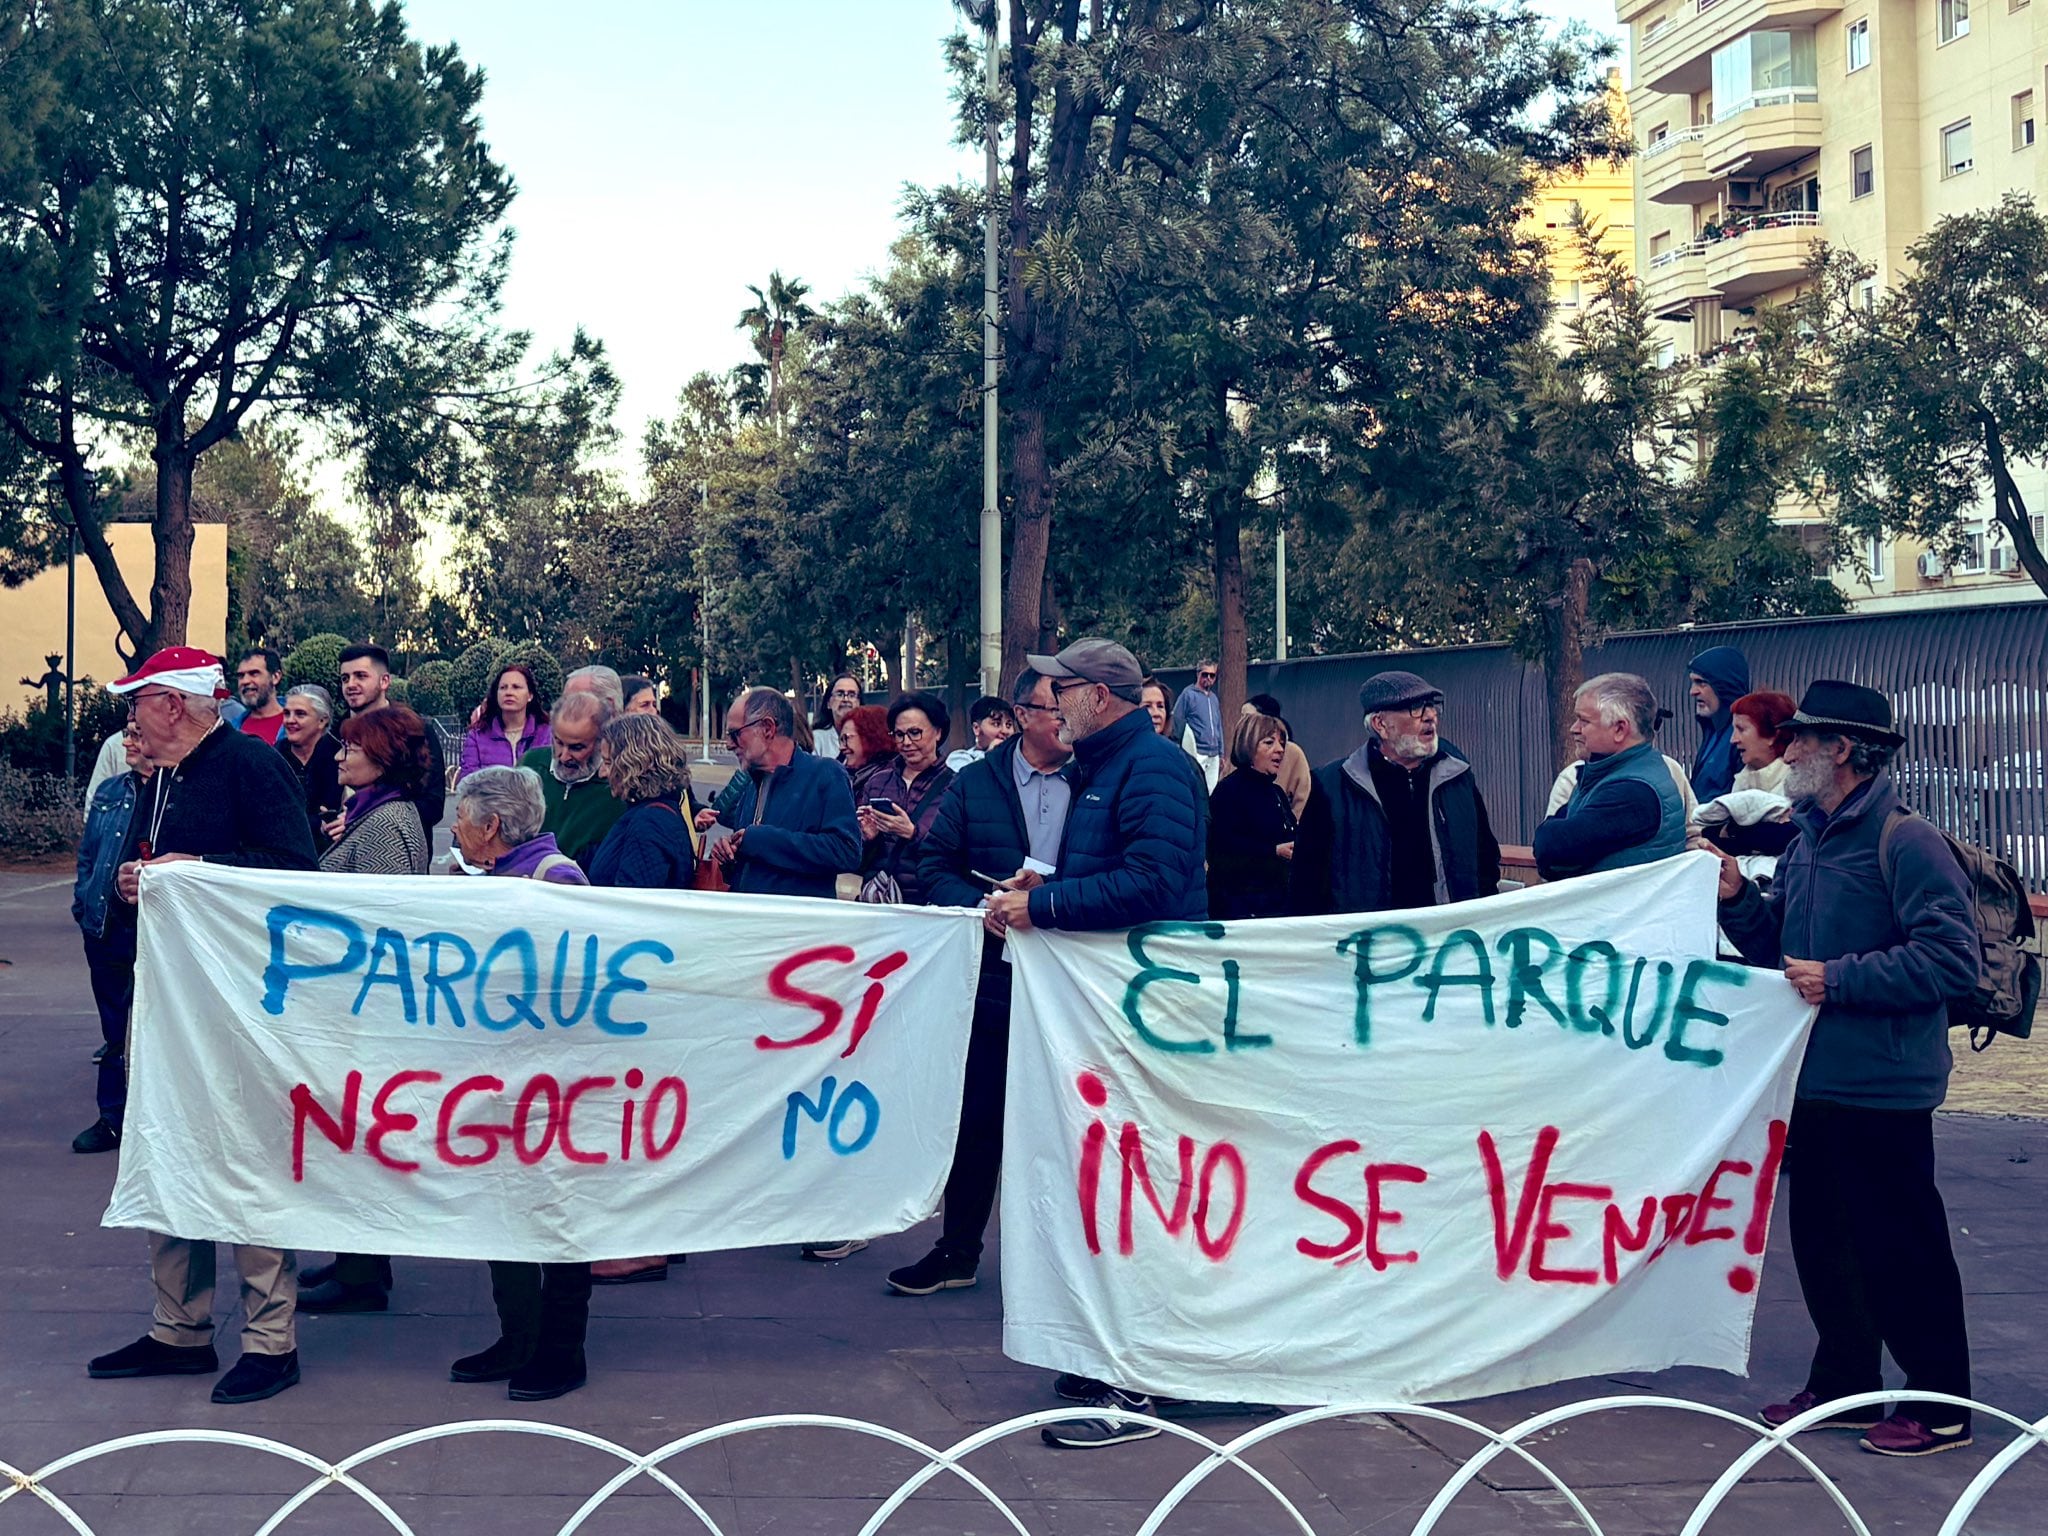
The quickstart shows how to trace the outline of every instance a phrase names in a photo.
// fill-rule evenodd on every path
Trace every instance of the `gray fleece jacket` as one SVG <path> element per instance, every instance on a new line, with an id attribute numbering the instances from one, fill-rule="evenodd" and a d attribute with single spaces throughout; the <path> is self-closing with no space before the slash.
<path id="1" fill-rule="evenodd" d="M 1826 992 L 1802 1065 L 1796 1097 L 1881 1109 L 1930 1109 L 1942 1103 L 1952 1062 L 1948 1044 L 1947 1003 L 1969 996 L 1978 976 L 1979 946 L 1965 874 L 1934 826 L 1915 816 L 1900 823 L 1891 840 L 1889 877 L 1879 866 L 1879 844 L 1885 821 L 1901 803 L 1888 774 L 1879 774 L 1828 817 L 1808 804 L 1794 811 L 1799 833 L 1780 859 L 1772 893 L 1763 897 L 1752 882 L 1719 910 L 1722 927 L 1750 963 L 1777 968 L 1788 958 L 1825 961 Z"/>

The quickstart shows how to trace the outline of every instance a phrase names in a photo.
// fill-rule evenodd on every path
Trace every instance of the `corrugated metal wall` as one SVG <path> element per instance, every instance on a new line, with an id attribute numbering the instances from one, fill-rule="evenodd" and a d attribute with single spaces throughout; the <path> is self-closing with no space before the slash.
<path id="1" fill-rule="evenodd" d="M 1779 689 L 1797 698 L 1815 677 L 1839 678 L 1877 688 L 1890 696 L 1907 739 L 1894 771 L 1907 801 L 1958 837 L 1990 848 L 2012 861 L 2038 892 L 2048 887 L 2048 603 L 2030 602 L 1894 614 L 1848 616 L 1613 635 L 1587 652 L 1586 672 L 1625 671 L 1642 674 L 1675 716 L 1658 735 L 1661 748 L 1688 764 L 1698 739 L 1684 680 L 1688 660 L 1711 645 L 1735 645 L 1749 657 L 1754 687 Z M 1277 695 L 1310 760 L 1320 763 L 1350 752 L 1363 737 L 1356 696 L 1365 678 L 1393 668 L 1419 672 L 1447 692 L 1444 734 L 1471 758 L 1503 842 L 1528 842 L 1554 777 L 1543 672 L 1503 645 L 1322 657 L 1251 667 L 1251 691 Z M 1188 668 L 1159 673 L 1175 692 L 1192 678 Z"/>

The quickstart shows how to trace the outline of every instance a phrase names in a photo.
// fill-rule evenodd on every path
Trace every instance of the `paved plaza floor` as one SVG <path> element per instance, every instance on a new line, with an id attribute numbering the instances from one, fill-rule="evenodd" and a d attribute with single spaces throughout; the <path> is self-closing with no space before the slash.
<path id="1" fill-rule="evenodd" d="M 598 1291 L 590 1337 L 590 1386 L 552 1404 L 512 1405 L 499 1387 L 450 1384 L 446 1365 L 496 1333 L 482 1264 L 399 1259 L 391 1313 L 301 1319 L 302 1385 L 262 1405 L 213 1407 L 207 1378 L 90 1382 L 85 1361 L 142 1333 L 149 1301 L 142 1235 L 99 1227 L 116 1159 L 72 1155 L 69 1138 L 92 1119 L 93 1016 L 62 869 L 0 875 L 0 1463 L 26 1469 L 100 1440 L 147 1430 L 216 1429 L 267 1435 L 332 1459 L 413 1428 L 480 1417 L 572 1426 L 642 1452 L 721 1421 L 782 1412 L 856 1416 L 940 1447 L 1012 1416 L 1055 1407 L 1047 1373 L 1004 1358 L 995 1251 L 978 1288 L 914 1300 L 884 1294 L 883 1273 L 925 1251 L 930 1228 L 887 1238 L 839 1265 L 802 1264 L 793 1249 L 700 1254 L 661 1283 Z M 1942 1176 L 1969 1301 L 1978 1397 L 2031 1420 L 2048 1413 L 2048 1120 L 1954 1115 L 1938 1127 Z M 668 1467 L 725 1532 L 854 1532 L 920 1463 L 912 1453 L 843 1431 L 802 1427 L 751 1433 L 686 1452 Z M 434 1441 L 379 1458 L 360 1475 L 415 1532 L 524 1536 L 556 1531 L 617 1465 L 600 1451 L 555 1439 L 496 1433 Z M 1249 1457 L 1321 1534 L 1407 1531 L 1476 1442 L 1468 1433 L 1410 1416 L 1359 1415 L 1293 1430 Z M 49 1484 L 99 1536 L 255 1532 L 309 1477 L 305 1470 L 247 1449 L 175 1444 L 113 1453 L 55 1476 Z M 1540 1433 L 1530 1444 L 1612 1534 L 1678 1531 L 1709 1483 L 1750 1438 L 1735 1424 L 1638 1408 Z M 1037 1536 L 1132 1533 L 1201 1454 L 1168 1438 L 1093 1452 L 1051 1450 L 1030 1430 L 978 1452 L 967 1463 Z M 1494 1427 L 1576 1399 L 1627 1393 L 1671 1394 L 1744 1412 L 1799 1385 L 1810 1339 L 1781 1228 L 1764 1274 L 1750 1380 L 1699 1370 L 1577 1381 L 1457 1407 Z M 1933 1532 L 1959 1493 L 2013 1435 L 1982 1421 L 1974 1448 L 1912 1463 L 1861 1454 L 1848 1434 L 1811 1434 L 1802 1442 L 1877 1531 Z M 1851 1529 L 1812 1480 L 1782 1454 L 1764 1461 L 1707 1528 L 1722 1533 L 1822 1533 Z M 1500 1460 L 1460 1496 L 1437 1529 L 1459 1535 L 1582 1530 L 1538 1472 Z M 1222 1536 L 1296 1529 L 1244 1472 L 1226 1468 L 1166 1521 L 1165 1532 Z M 917 1494 L 885 1527 L 893 1533 L 991 1533 L 1014 1528 L 962 1483 L 942 1477 Z M 1981 1534 L 2048 1532 L 2048 1451 L 2024 1460 L 1987 1498 L 1967 1529 Z M 671 1495 L 642 1481 L 610 1500 L 583 1528 L 603 1536 L 703 1529 Z M 283 1526 L 284 1532 L 365 1533 L 393 1528 L 348 1490 L 329 1487 Z M 53 1536 L 66 1528 L 55 1512 L 20 1493 L 0 1504 L 0 1536 Z M 1220 1440 L 1263 1421 L 1223 1416 L 1189 1424 Z M 233 1289 L 223 1255 L 223 1355 L 234 1354 Z"/>

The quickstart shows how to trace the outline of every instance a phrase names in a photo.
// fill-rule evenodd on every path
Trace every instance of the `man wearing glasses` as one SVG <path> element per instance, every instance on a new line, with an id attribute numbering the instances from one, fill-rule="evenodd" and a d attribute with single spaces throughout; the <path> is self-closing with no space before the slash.
<path id="1" fill-rule="evenodd" d="M 117 872 L 109 923 L 136 924 L 141 866 L 197 859 L 235 867 L 313 870 L 313 842 L 300 787 L 279 754 L 256 737 L 237 732 L 223 720 L 219 704 L 228 696 L 222 664 L 208 653 L 185 646 L 156 652 L 137 672 L 110 685 L 110 691 L 127 697 L 139 744 L 157 770 L 137 798 Z M 153 1327 L 140 1340 L 89 1362 L 88 1375 L 99 1379 L 211 1373 L 218 1369 L 212 1317 L 216 1257 L 214 1243 L 152 1233 L 149 1242 L 156 1300 Z M 296 1256 L 288 1250 L 238 1243 L 235 1252 L 245 1314 L 242 1357 L 212 1390 L 215 1403 L 248 1403 L 271 1397 L 300 1379 L 295 1347 Z"/>
<path id="2" fill-rule="evenodd" d="M 748 781 L 729 817 L 739 830 L 713 847 L 712 858 L 725 866 L 731 888 L 744 893 L 793 895 L 832 900 L 838 875 L 861 867 L 862 846 L 849 779 L 840 764 L 795 750 L 795 714 L 789 699 L 773 688 L 748 689 L 731 705 L 726 718 L 728 740 Z"/>
<path id="3" fill-rule="evenodd" d="M 1500 879 L 1500 851 L 1469 763 L 1439 732 L 1444 694 L 1421 676 L 1405 671 L 1387 671 L 1368 679 L 1359 696 L 1368 739 L 1349 756 L 1315 771 L 1297 834 L 1292 873 L 1293 904 L 1299 913 L 1313 914 L 1415 909 L 1497 893 Z"/>
<path id="4" fill-rule="evenodd" d="M 1182 690 L 1174 705 L 1167 731 L 1167 739 L 1178 742 L 1184 729 L 1193 733 L 1196 759 L 1201 765 L 1209 788 L 1213 790 L 1218 780 L 1224 740 L 1220 699 L 1217 694 L 1218 664 L 1214 659 L 1203 659 L 1197 663 L 1195 682 Z"/>
<path id="5" fill-rule="evenodd" d="M 1036 928 L 1082 931 L 1120 930 L 1155 921 L 1206 919 L 1207 802 L 1180 749 L 1158 734 L 1140 700 L 1144 673 L 1128 649 L 1105 638 L 1079 639 L 1055 656 L 1027 655 L 1028 667 L 1050 681 L 1051 702 L 1060 716 L 1059 740 L 1073 747 L 1076 775 L 1055 874 L 1039 883 L 1008 880 L 988 898 L 984 921 L 991 934 Z M 1104 1417 L 1046 1426 L 1041 1437 L 1058 1448 L 1097 1448 L 1158 1435 L 1158 1425 L 1147 1418 L 1116 1420 Z M 1053 1382 L 1056 1394 L 1100 1408 L 1150 1416 L 1155 1408 L 1148 1393 L 1062 1372 Z"/>
<path id="6" fill-rule="evenodd" d="M 814 726 L 814 751 L 816 756 L 837 762 L 843 744 L 839 733 L 847 716 L 863 702 L 860 681 L 850 673 L 840 673 L 832 679 L 826 700 L 829 722 Z"/>

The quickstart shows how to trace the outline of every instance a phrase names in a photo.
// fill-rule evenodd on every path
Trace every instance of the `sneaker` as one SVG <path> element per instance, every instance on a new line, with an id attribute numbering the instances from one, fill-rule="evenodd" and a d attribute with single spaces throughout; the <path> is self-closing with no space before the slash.
<path id="1" fill-rule="evenodd" d="M 456 1360 L 450 1367 L 450 1380 L 460 1383 L 479 1383 L 506 1380 L 512 1377 L 532 1360 L 535 1350 L 531 1343 L 516 1343 L 502 1337 L 485 1350 Z"/>
<path id="2" fill-rule="evenodd" d="M 279 1355 L 243 1354 L 234 1366 L 214 1387 L 210 1398 L 215 1404 L 247 1404 L 267 1399 L 300 1382 L 300 1372 L 296 1350 Z"/>
<path id="3" fill-rule="evenodd" d="M 935 1247 L 931 1252 L 915 1263 L 892 1271 L 887 1277 L 888 1287 L 897 1293 L 910 1296 L 923 1296 L 947 1289 L 969 1288 L 977 1283 L 978 1258 L 953 1254 Z"/>
<path id="4" fill-rule="evenodd" d="M 532 1360 L 510 1376 L 507 1396 L 514 1401 L 542 1401 L 560 1397 L 585 1385 L 588 1379 L 584 1354 L 579 1350 L 572 1354 L 544 1352 L 536 1354 Z"/>
<path id="5" fill-rule="evenodd" d="M 219 1369 L 216 1353 L 211 1345 L 183 1347 L 168 1345 L 146 1335 L 128 1346 L 92 1359 L 88 1366 L 88 1376 L 95 1379 L 120 1379 L 182 1374 L 211 1374 Z"/>
<path id="6" fill-rule="evenodd" d="M 1041 1434 L 1045 1444 L 1058 1448 L 1097 1448 L 1155 1437 L 1163 1433 L 1158 1423 L 1148 1418 L 1131 1419 L 1089 1418 L 1070 1422 L 1043 1426 Z M 1091 1401 L 1087 1406 L 1149 1416 L 1155 1412 L 1150 1396 L 1111 1387 Z"/>
<path id="7" fill-rule="evenodd" d="M 1859 1442 L 1863 1449 L 1881 1455 L 1897 1457 L 1919 1457 L 1970 1446 L 1974 1441 L 1968 1421 L 1938 1428 L 1930 1427 L 1903 1413 L 1895 1413 L 1871 1427 Z"/>
<path id="8" fill-rule="evenodd" d="M 337 1314 L 383 1312 L 389 1309 L 389 1294 L 383 1287 L 371 1284 L 351 1285 L 329 1277 L 311 1288 L 302 1288 L 297 1296 L 296 1309 L 300 1312 L 318 1314 Z"/>
<path id="9" fill-rule="evenodd" d="M 1775 1429 L 1822 1403 L 1823 1399 L 1811 1391 L 1802 1389 L 1785 1402 L 1766 1405 L 1758 1411 L 1759 1420 L 1769 1428 Z M 1859 1408 L 1847 1409 L 1809 1425 L 1808 1429 L 1868 1430 L 1879 1422 L 1883 1415 L 1876 1404 Z"/>
<path id="10" fill-rule="evenodd" d="M 94 1051 L 91 1056 L 91 1061 L 97 1065 L 105 1059 L 109 1049 L 107 1043 L 103 1041 Z"/>
<path id="11" fill-rule="evenodd" d="M 121 1131 L 102 1118 L 76 1136 L 71 1143 L 73 1152 L 85 1154 L 101 1153 L 117 1149 L 121 1141 Z"/>
<path id="12" fill-rule="evenodd" d="M 868 1240 L 853 1239 L 835 1242 L 801 1245 L 800 1256 L 806 1261 L 827 1262 L 841 1260 L 868 1247 Z"/>
<path id="13" fill-rule="evenodd" d="M 1054 1394 L 1065 1401 L 1077 1403 L 1091 1403 L 1110 1389 L 1108 1383 L 1076 1373 L 1062 1372 L 1056 1375 L 1052 1384 Z"/>

